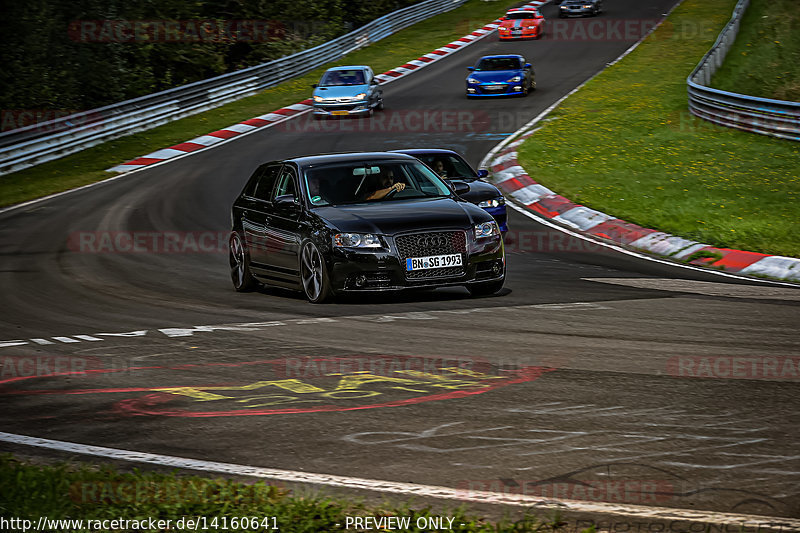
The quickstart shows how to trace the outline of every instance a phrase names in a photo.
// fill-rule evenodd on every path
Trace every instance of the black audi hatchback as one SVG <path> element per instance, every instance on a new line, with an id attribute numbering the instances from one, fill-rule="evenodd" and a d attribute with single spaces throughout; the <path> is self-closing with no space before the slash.
<path id="1" fill-rule="evenodd" d="M 505 276 L 505 259 L 502 238 L 497 223 L 486 211 L 458 197 L 448 185 L 418 159 L 404 154 L 376 152 L 310 156 L 266 163 L 256 169 L 232 207 L 232 231 L 229 242 L 231 275 L 236 291 L 252 290 L 258 283 L 302 290 L 310 302 L 320 303 L 341 292 L 379 291 L 464 285 L 473 295 L 494 294 L 502 288 Z M 455 192 L 467 192 L 463 183 Z"/>

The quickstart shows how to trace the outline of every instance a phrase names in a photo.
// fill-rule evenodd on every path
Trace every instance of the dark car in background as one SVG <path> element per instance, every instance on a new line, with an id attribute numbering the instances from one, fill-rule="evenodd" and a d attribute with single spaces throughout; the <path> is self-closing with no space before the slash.
<path id="1" fill-rule="evenodd" d="M 508 96 L 525 96 L 536 88 L 535 75 L 532 65 L 526 62 L 523 56 L 515 54 L 482 56 L 473 67 L 467 67 L 470 72 L 466 79 L 466 94 L 468 98 L 475 97 Z"/>
<path id="2" fill-rule="evenodd" d="M 602 12 L 603 10 L 602 0 L 564 0 L 559 6 L 559 17 L 562 18 L 574 16 L 595 16 Z"/>
<path id="3" fill-rule="evenodd" d="M 458 194 L 460 197 L 486 210 L 498 223 L 501 233 L 505 234 L 508 230 L 505 200 L 499 189 L 490 183 L 483 180 L 488 174 L 485 170 L 476 171 L 455 151 L 443 149 L 405 149 L 393 151 L 414 156 L 420 160 L 442 177 L 455 186 L 459 182 L 466 183 L 469 187 L 469 191 Z"/>
<path id="4" fill-rule="evenodd" d="M 505 258 L 502 238 L 497 222 L 484 210 L 458 197 L 445 182 L 419 160 L 406 154 L 378 152 L 310 156 L 266 163 L 256 169 L 232 207 L 232 231 L 229 241 L 229 257 L 232 283 L 237 291 L 253 290 L 259 283 L 301 290 L 312 303 L 323 302 L 342 292 L 379 291 L 464 285 L 473 295 L 494 294 L 502 288 L 505 277 Z"/>
<path id="5" fill-rule="evenodd" d="M 312 95 L 314 117 L 319 118 L 346 116 L 370 116 L 375 109 L 380 110 L 384 107 L 382 90 L 370 67 L 359 64 L 359 66 L 341 66 L 328 69 L 322 76 L 319 82 L 313 85 L 314 90 Z"/>

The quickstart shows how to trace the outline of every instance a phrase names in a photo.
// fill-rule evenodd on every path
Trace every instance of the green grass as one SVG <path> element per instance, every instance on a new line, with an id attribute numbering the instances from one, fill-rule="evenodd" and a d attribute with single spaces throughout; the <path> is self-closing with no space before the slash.
<path id="1" fill-rule="evenodd" d="M 572 200 L 645 227 L 652 228 L 718 246 L 800 257 L 800 239 L 796 238 L 800 185 L 800 143 L 718 127 L 689 115 L 687 108 L 686 77 L 713 43 L 717 34 L 729 19 L 736 0 L 685 0 L 660 28 L 627 57 L 589 82 L 584 88 L 561 104 L 538 132 L 521 145 L 519 161 L 537 181 Z M 674 32 L 674 28 L 708 28 L 702 32 Z"/>
<path id="2" fill-rule="evenodd" d="M 800 101 L 800 4 L 795 0 L 752 0 L 744 15 L 738 36 L 725 61 L 712 80 L 713 87 L 732 92 L 767 98 L 792 101 Z"/>
<path id="3" fill-rule="evenodd" d="M 301 77 L 266 90 L 254 96 L 144 132 L 120 138 L 60 159 L 3 176 L 0 180 L 0 205 L 10 205 L 101 180 L 111 176 L 105 169 L 146 154 L 275 110 L 311 97 L 311 85 L 317 81 L 324 70 L 334 65 L 351 64 L 367 64 L 380 73 L 401 65 L 465 35 L 502 15 L 506 8 L 519 3 L 512 0 L 489 2 L 481 0 L 469 0 L 463 6 L 414 25 L 363 49 L 354 52 L 337 62 L 326 65 Z"/>
<path id="4" fill-rule="evenodd" d="M 557 516 L 549 521 L 542 521 L 530 515 L 517 520 L 488 521 L 469 515 L 462 509 L 435 511 L 426 507 L 415 508 L 386 502 L 378 506 L 315 495 L 297 495 L 262 481 L 247 483 L 230 480 L 137 471 L 130 473 L 121 472 L 110 466 L 90 467 L 72 464 L 38 465 L 23 462 L 5 454 L 0 461 L 0 516 L 28 520 L 36 524 L 40 518 L 87 520 L 172 520 L 172 530 L 181 531 L 176 525 L 181 518 L 206 517 L 207 531 L 270 531 L 268 529 L 233 526 L 232 520 L 244 517 L 275 517 L 268 525 L 276 524 L 283 533 L 345 531 L 346 516 L 377 517 L 389 516 L 410 517 L 412 526 L 419 517 L 442 516 L 454 518 L 452 531 L 465 533 L 536 532 L 558 532 L 564 529 Z M 70 527 L 70 531 L 99 531 L 84 524 L 84 529 Z M 164 531 L 144 527 L 135 531 Z M 218 518 L 217 527 L 211 527 L 214 516 Z M 424 530 L 412 527 L 406 531 L 419 532 Z M 360 531 L 351 526 L 349 531 Z M 102 530 L 111 531 L 106 525 Z"/>

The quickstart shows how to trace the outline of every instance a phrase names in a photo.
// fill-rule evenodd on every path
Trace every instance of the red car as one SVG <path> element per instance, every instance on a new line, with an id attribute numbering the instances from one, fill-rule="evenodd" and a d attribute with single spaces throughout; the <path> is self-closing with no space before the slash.
<path id="1" fill-rule="evenodd" d="M 514 9 L 507 12 L 505 16 L 501 18 L 501 23 L 498 29 L 500 40 L 540 38 L 544 31 L 544 17 L 537 10 L 531 9 Z"/>

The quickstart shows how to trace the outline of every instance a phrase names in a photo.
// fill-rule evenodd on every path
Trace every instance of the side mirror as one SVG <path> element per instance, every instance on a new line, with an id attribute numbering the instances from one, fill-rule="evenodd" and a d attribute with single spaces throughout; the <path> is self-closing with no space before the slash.
<path id="1" fill-rule="evenodd" d="M 479 170 L 478 171 L 478 178 L 484 178 L 488 177 L 488 171 L 485 169 L 481 169 Z"/>
<path id="2" fill-rule="evenodd" d="M 460 181 L 452 181 L 451 184 L 455 193 L 458 195 L 464 194 L 470 191 L 470 186 L 466 182 Z"/>
<path id="3" fill-rule="evenodd" d="M 315 83 L 311 85 L 312 88 L 316 88 L 319 86 L 317 85 L 319 84 Z"/>
<path id="4" fill-rule="evenodd" d="M 287 210 L 296 210 L 299 206 L 297 200 L 293 194 L 286 194 L 275 197 L 273 202 L 274 206 L 278 209 Z"/>
<path id="5" fill-rule="evenodd" d="M 375 86 L 379 85 L 379 82 L 375 79 L 374 78 L 370 81 L 370 85 L 374 85 Z"/>
<path id="6" fill-rule="evenodd" d="M 471 66 L 466 68 L 468 69 L 466 70 L 470 71 L 474 71 L 475 69 L 476 68 Z"/>
<path id="7" fill-rule="evenodd" d="M 506 16 L 502 16 L 499 20 L 503 21 L 507 20 L 507 17 Z"/>
<path id="8" fill-rule="evenodd" d="M 533 66 L 529 63 L 526 63 L 524 66 L 525 69 L 529 69 Z"/>

